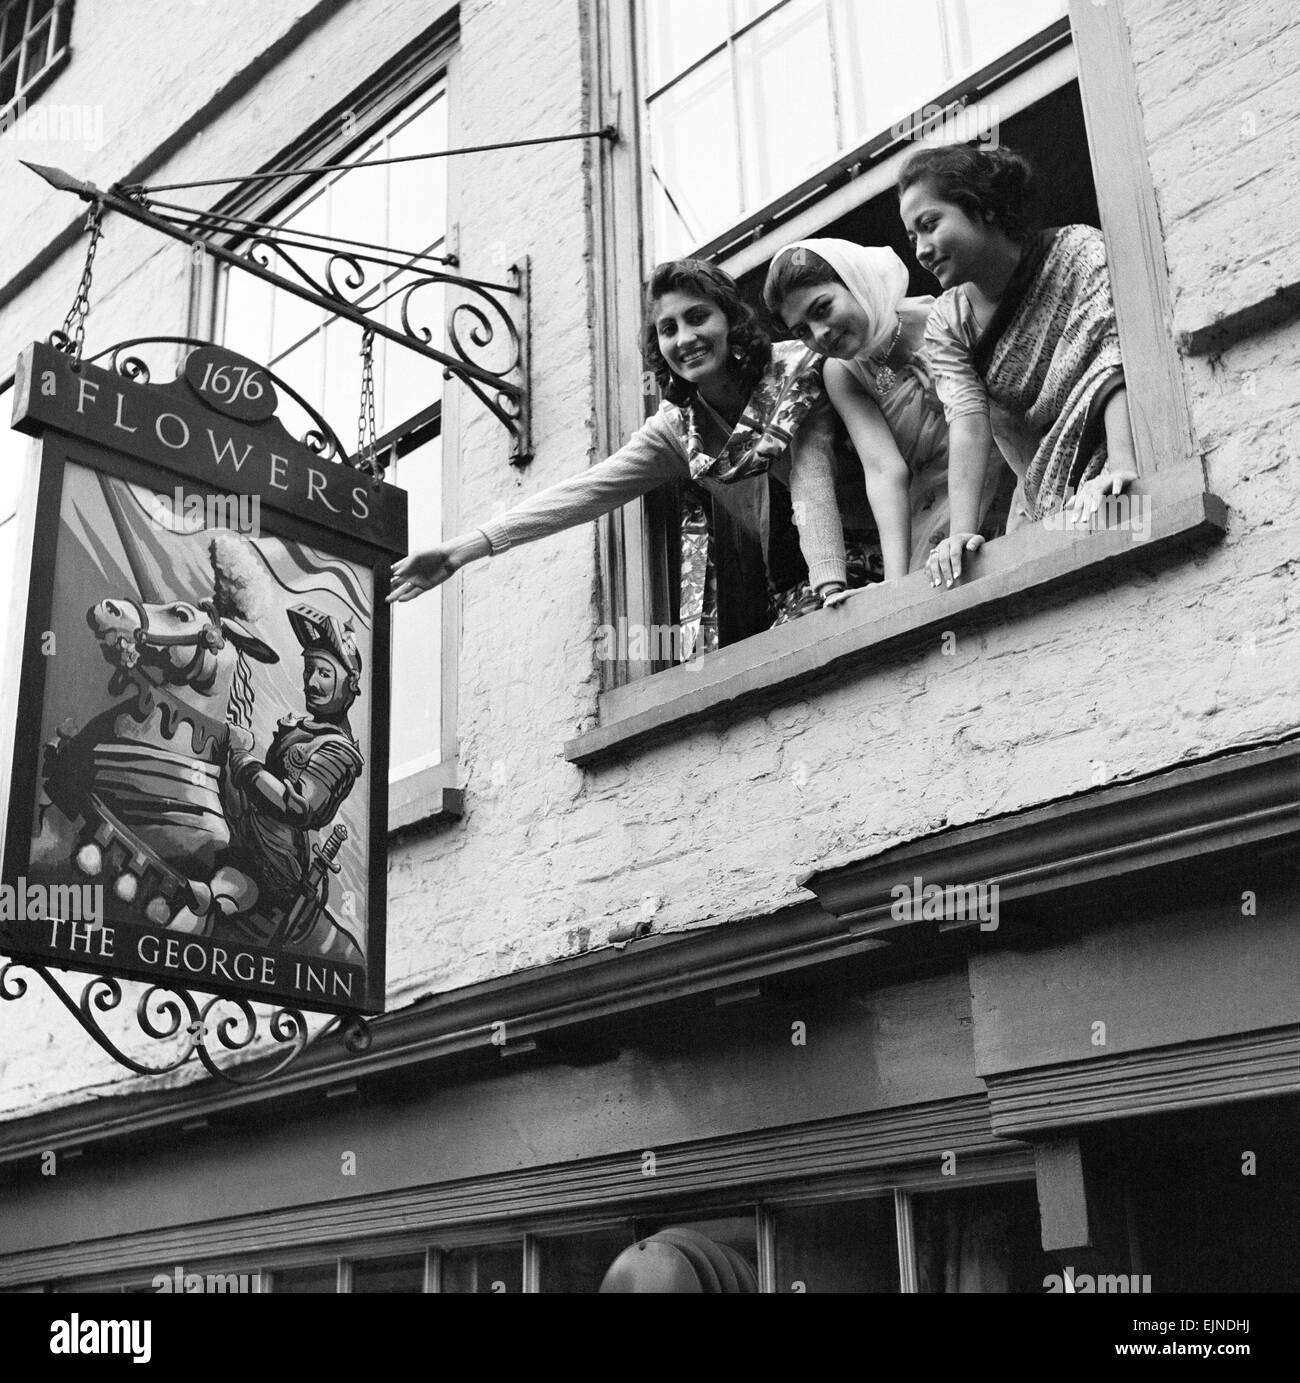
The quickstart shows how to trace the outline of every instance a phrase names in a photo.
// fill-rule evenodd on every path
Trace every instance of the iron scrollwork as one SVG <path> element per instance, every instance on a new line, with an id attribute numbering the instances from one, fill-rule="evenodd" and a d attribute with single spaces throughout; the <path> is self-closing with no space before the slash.
<path id="1" fill-rule="evenodd" d="M 510 432 L 516 443 L 512 463 L 520 466 L 531 459 L 530 422 L 528 403 L 528 264 L 512 266 L 510 283 L 496 283 L 359 252 L 332 251 L 263 233 L 246 243 L 239 256 L 269 274 L 278 261 L 309 291 L 337 314 L 353 321 L 359 316 L 374 329 L 383 307 L 395 302 L 403 342 L 444 364 L 444 378 L 458 378 Z M 465 296 L 448 311 L 446 330 L 451 357 L 436 350 L 434 329 L 418 321 L 413 306 L 420 291 L 440 286 Z M 313 273 L 289 247 L 327 255 L 323 268 Z M 502 337 L 507 346 L 505 363 L 489 363 L 493 351 Z M 516 312 L 507 305 L 507 295 L 518 299 Z M 389 279 L 382 277 L 384 271 L 393 271 Z"/>
<path id="2" fill-rule="evenodd" d="M 56 168 L 28 163 L 29 168 L 59 190 L 71 192 L 92 204 L 91 216 L 96 228 L 104 210 L 114 211 L 231 266 L 235 266 L 346 321 L 405 346 L 443 366 L 447 375 L 462 380 L 508 430 L 514 441 L 512 464 L 523 465 L 532 460 L 529 373 L 529 263 L 526 257 L 510 269 L 512 282 L 504 285 L 451 273 L 432 273 L 422 266 L 433 260 L 449 267 L 460 263 L 454 257 L 417 254 L 404 258 L 366 254 L 355 248 L 339 249 L 340 242 L 312 233 L 316 243 L 304 241 L 302 235 L 214 212 L 164 202 L 155 206 L 144 187 L 119 184 L 105 192 Z M 432 345 L 432 332 L 411 326 L 410 299 L 418 288 L 441 283 L 480 301 L 456 304 L 448 330 L 451 354 Z M 485 367 L 475 352 L 487 349 L 497 339 L 493 316 L 504 322 L 513 360 L 505 370 Z M 368 292 L 366 263 L 394 271 L 399 285 L 378 303 L 362 303 Z M 323 278 L 312 274 L 288 251 L 289 247 L 328 255 Z M 400 329 L 379 318 L 375 310 L 395 294 L 403 297 Z M 78 320 L 84 325 L 84 302 L 81 318 L 71 313 L 60 338 L 76 357 L 79 345 Z M 617 138 L 613 127 L 523 143 L 550 143 L 559 139 Z M 272 255 L 284 263 L 293 275 L 292 279 L 271 271 Z M 471 323 L 466 344 L 457 322 L 467 314 Z M 506 308 L 505 298 L 516 299 L 514 314 Z M 289 176 L 306 170 L 288 170 L 271 176 Z"/>
<path id="3" fill-rule="evenodd" d="M 148 385 L 152 376 L 151 366 L 142 357 L 125 353 L 138 347 L 152 345 L 171 345 L 195 350 L 212 344 L 197 338 L 174 336 L 131 338 L 106 348 L 88 358 L 88 364 L 107 360 L 107 369 L 134 383 Z M 350 459 L 342 442 L 320 412 L 279 375 L 265 366 L 260 367 L 279 391 L 294 400 L 314 425 L 299 439 L 301 444 L 324 460 L 348 463 Z M 50 345 L 58 345 L 54 338 L 61 333 L 53 333 L 50 339 Z"/>
<path id="4" fill-rule="evenodd" d="M 13 971 L 20 967 L 36 972 L 95 1042 L 117 1062 L 138 1075 L 161 1076 L 177 1071 L 194 1058 L 213 1076 L 236 1086 L 260 1085 L 284 1072 L 309 1045 L 309 1031 L 302 1010 L 286 1006 L 276 1008 L 267 1018 L 266 1031 L 276 1045 L 261 1058 L 245 1063 L 225 1063 L 217 1058 L 251 1049 L 261 1030 L 258 1013 L 247 999 L 223 995 L 200 997 L 181 986 L 149 985 L 141 994 L 134 1009 L 138 1029 L 152 1042 L 176 1042 L 178 1048 L 168 1057 L 156 1062 L 143 1061 L 123 1049 L 103 1028 L 100 1017 L 122 1007 L 123 986 L 117 978 L 96 975 L 87 980 L 78 998 L 74 998 L 44 965 L 28 960 L 5 962 L 0 968 L 0 1000 L 17 1001 L 28 992 L 28 980 Z M 373 1041 L 369 1025 L 361 1015 L 352 1014 L 332 1020 L 316 1039 L 338 1026 L 345 1048 L 354 1055 L 366 1051 Z"/>

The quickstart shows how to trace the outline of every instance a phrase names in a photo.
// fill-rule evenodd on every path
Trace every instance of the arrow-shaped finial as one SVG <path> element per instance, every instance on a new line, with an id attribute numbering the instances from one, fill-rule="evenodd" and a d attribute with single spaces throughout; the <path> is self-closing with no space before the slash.
<path id="1" fill-rule="evenodd" d="M 78 180 L 61 169 L 20 160 L 28 168 L 39 175 L 49 184 L 58 190 L 73 192 L 88 200 L 94 200 L 102 195 L 93 184 Z"/>

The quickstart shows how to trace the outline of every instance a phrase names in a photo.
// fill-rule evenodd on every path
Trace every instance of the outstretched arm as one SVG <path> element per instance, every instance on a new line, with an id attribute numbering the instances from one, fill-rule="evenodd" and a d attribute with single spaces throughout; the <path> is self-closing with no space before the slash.
<path id="1" fill-rule="evenodd" d="M 539 493 L 485 525 L 401 560 L 393 566 L 389 603 L 408 601 L 448 580 L 456 571 L 474 561 L 594 520 L 616 509 L 686 471 L 686 464 L 667 423 L 657 416 L 640 429 L 623 449 L 608 459 Z"/>
<path id="2" fill-rule="evenodd" d="M 909 567 L 911 536 L 909 489 L 910 473 L 889 426 L 875 401 L 840 361 L 828 361 L 824 375 L 827 391 L 835 408 L 845 423 L 864 470 L 868 498 L 880 536 L 885 580 L 896 580 L 906 575 Z"/>

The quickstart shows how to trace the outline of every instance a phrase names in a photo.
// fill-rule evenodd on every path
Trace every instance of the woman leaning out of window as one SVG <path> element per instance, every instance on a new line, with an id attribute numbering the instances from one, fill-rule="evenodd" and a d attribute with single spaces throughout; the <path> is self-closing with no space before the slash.
<path id="1" fill-rule="evenodd" d="M 899 177 L 900 213 L 919 262 L 945 289 L 928 318 L 924 347 L 949 424 L 951 533 L 932 553 L 927 569 L 935 587 L 960 580 L 963 554 L 979 549 L 979 508 L 992 436 L 1019 479 L 1007 531 L 1067 508 L 1075 522 L 1096 512 L 1106 494 L 1118 494 L 1138 477 L 1103 236 L 1097 229 L 1080 224 L 1033 233 L 1028 222 L 1034 182 L 1026 159 L 1004 147 L 949 146 L 918 151 L 905 162 Z"/>
<path id="2" fill-rule="evenodd" d="M 673 479 L 696 480 L 766 550 L 766 473 L 787 474 L 793 509 L 809 577 L 800 614 L 846 589 L 843 534 L 835 496 L 832 416 L 824 396 L 818 356 L 797 343 L 772 344 L 728 274 L 703 261 L 679 260 L 655 268 L 648 293 L 642 349 L 666 397 L 658 412 L 615 455 L 543 491 L 476 529 L 394 564 L 390 601 L 407 601 L 440 584 L 470 562 L 596 519 Z M 789 613 L 790 602 L 777 599 L 774 604 Z"/>

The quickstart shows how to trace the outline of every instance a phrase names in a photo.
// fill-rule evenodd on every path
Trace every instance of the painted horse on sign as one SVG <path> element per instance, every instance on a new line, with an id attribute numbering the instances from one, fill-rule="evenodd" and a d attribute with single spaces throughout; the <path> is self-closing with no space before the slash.
<path id="1" fill-rule="evenodd" d="M 220 790 L 230 724 L 249 728 L 255 696 L 249 662 L 276 663 L 279 655 L 251 631 L 240 596 L 248 585 L 237 545 L 220 538 L 210 546 L 215 588 L 207 598 L 153 602 L 120 593 L 99 601 L 87 611 L 87 621 L 113 671 L 107 691 L 114 697 L 131 694 L 47 748 L 45 791 L 51 803 L 70 822 L 80 824 L 73 855 L 79 874 L 111 887 L 116 898 L 155 926 L 168 926 L 182 914 L 206 913 L 211 905 L 214 879 L 231 838 Z M 233 893 L 246 895 L 254 885 L 243 875 Z M 230 898 L 231 907 L 249 907 L 255 897 Z"/>

